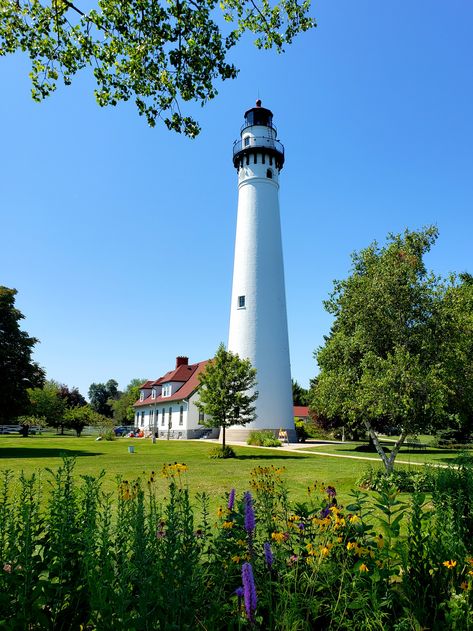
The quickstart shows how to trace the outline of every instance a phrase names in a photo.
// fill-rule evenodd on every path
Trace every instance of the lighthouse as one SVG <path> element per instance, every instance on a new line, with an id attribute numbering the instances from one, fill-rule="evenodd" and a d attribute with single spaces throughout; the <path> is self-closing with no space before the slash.
<path id="1" fill-rule="evenodd" d="M 244 426 L 235 426 L 227 430 L 227 439 L 245 440 L 252 431 L 266 429 L 278 433 L 281 429 L 287 432 L 290 441 L 295 439 L 284 273 L 279 204 L 279 179 L 285 158 L 283 144 L 278 140 L 272 112 L 262 106 L 259 99 L 256 106 L 245 112 L 245 119 L 239 138 L 233 145 L 233 163 L 238 175 L 238 204 L 228 349 L 243 359 L 249 359 L 256 370 L 258 397 L 256 404 L 257 420 Z"/>

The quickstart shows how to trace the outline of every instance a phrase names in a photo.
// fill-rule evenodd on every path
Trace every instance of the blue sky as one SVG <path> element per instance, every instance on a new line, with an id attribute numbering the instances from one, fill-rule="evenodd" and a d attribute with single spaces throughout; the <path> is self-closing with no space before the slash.
<path id="1" fill-rule="evenodd" d="M 436 223 L 441 235 L 427 262 L 439 274 L 472 269 L 473 191 L 473 4 L 467 0 L 360 1 L 322 0 L 312 8 L 319 28 L 298 38 L 284 55 L 257 51 L 247 39 L 232 54 L 241 71 L 237 80 L 220 84 L 218 97 L 203 109 L 193 108 L 204 129 L 195 142 L 167 131 L 162 125 L 150 130 L 131 104 L 103 110 L 95 104 L 90 82 L 84 75 L 39 105 L 30 100 L 27 61 L 20 56 L 0 59 L 2 142 L 0 158 L 0 284 L 18 289 L 17 305 L 25 316 L 22 327 L 41 341 L 34 356 L 50 377 L 87 393 L 90 383 L 116 378 L 122 388 L 134 377 L 156 378 L 173 367 L 176 355 L 188 355 L 192 363 L 212 356 L 220 341 L 227 342 L 237 200 L 237 180 L 230 156 L 245 113 L 258 96 L 271 110 L 287 155 L 280 190 L 292 374 L 305 387 L 316 372 L 313 352 L 329 331 L 331 320 L 322 307 L 335 279 L 346 277 L 350 267 L 350 253 L 396 232 Z"/>

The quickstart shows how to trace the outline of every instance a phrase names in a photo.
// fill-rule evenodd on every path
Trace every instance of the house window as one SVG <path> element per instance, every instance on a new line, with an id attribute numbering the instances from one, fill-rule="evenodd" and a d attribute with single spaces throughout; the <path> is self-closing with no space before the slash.
<path id="1" fill-rule="evenodd" d="M 141 427 L 145 426 L 144 425 L 144 419 L 145 413 L 144 410 L 141 414 Z"/>
<path id="2" fill-rule="evenodd" d="M 162 416 L 161 425 L 164 426 L 165 424 L 165 410 L 163 407 L 162 412 Z"/>
<path id="3" fill-rule="evenodd" d="M 265 164 L 265 154 L 263 151 L 262 156 L 262 164 Z"/>
<path id="4" fill-rule="evenodd" d="M 172 425 L 172 407 L 169 407 L 168 418 L 168 426 L 171 427 Z"/>
<path id="5" fill-rule="evenodd" d="M 249 165 L 250 160 L 249 155 L 248 153 L 246 156 L 246 164 Z"/>
<path id="6" fill-rule="evenodd" d="M 181 404 L 180 408 L 179 425 L 182 426 L 183 424 L 183 418 L 184 406 L 182 405 Z"/>
<path id="7" fill-rule="evenodd" d="M 163 386 L 162 391 L 162 396 L 165 397 L 171 396 L 172 391 L 172 387 L 171 384 L 166 384 L 168 385 Z"/>
<path id="8" fill-rule="evenodd" d="M 243 294 L 242 296 L 238 296 L 238 302 L 237 300 L 238 308 L 238 309 L 242 309 L 245 308 L 245 297 Z"/>
<path id="9" fill-rule="evenodd" d="M 156 389 L 153 388 L 151 394 L 151 398 L 154 399 L 156 398 Z"/>
<path id="10" fill-rule="evenodd" d="M 204 412 L 200 410 L 199 413 L 199 423 L 203 423 L 205 418 L 205 416 Z"/>
<path id="11" fill-rule="evenodd" d="M 144 391 L 142 391 L 144 390 L 140 391 L 140 401 L 143 401 L 144 399 Z"/>
<path id="12" fill-rule="evenodd" d="M 257 164 L 257 155 L 255 152 L 254 157 L 254 164 Z"/>

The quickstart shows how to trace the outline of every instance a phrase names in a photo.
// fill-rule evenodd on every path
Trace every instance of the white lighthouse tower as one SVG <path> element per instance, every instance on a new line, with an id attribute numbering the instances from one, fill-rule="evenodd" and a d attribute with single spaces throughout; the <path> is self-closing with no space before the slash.
<path id="1" fill-rule="evenodd" d="M 257 388 L 259 395 L 256 404 L 257 421 L 244 426 L 234 426 L 227 431 L 228 439 L 245 440 L 252 430 L 270 429 L 276 433 L 281 429 L 286 430 L 290 441 L 295 439 L 284 276 L 279 204 L 279 176 L 284 163 L 284 147 L 277 139 L 277 131 L 272 122 L 273 116 L 271 111 L 262 107 L 259 99 L 255 107 L 247 110 L 241 132 L 241 138 L 233 144 L 233 163 L 238 173 L 238 208 L 228 348 L 242 358 L 249 359 L 257 372 Z"/>

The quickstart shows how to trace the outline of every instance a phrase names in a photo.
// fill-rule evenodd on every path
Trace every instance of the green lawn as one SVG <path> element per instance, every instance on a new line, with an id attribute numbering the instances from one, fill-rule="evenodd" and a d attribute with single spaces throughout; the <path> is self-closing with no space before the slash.
<path id="1" fill-rule="evenodd" d="M 305 499 L 307 486 L 318 480 L 336 486 L 342 501 L 346 501 L 349 492 L 355 485 L 356 480 L 369 463 L 352 459 L 329 458 L 286 452 L 282 449 L 261 449 L 246 447 L 236 447 L 237 459 L 217 460 L 208 458 L 209 451 L 215 445 L 200 441 L 159 441 L 154 445 L 148 440 L 121 438 L 111 442 L 103 441 L 97 442 L 94 437 L 85 436 L 80 438 L 65 436 L 45 435 L 26 438 L 12 436 L 0 436 L 0 469 L 10 469 L 17 472 L 22 470 L 28 474 L 47 468 L 56 469 L 60 463 L 62 455 L 74 456 L 77 462 L 76 469 L 78 474 L 97 475 L 102 469 L 106 471 L 105 488 L 109 490 L 115 489 L 117 476 L 127 479 L 141 477 L 145 480 L 151 471 L 159 472 L 163 464 L 175 461 L 188 464 L 189 470 L 186 475 L 192 495 L 205 490 L 212 496 L 212 504 L 217 505 L 223 495 L 233 487 L 239 492 L 247 489 L 251 470 L 258 466 L 284 466 L 287 472 L 285 476 L 289 486 L 291 499 L 301 501 Z M 135 454 L 127 453 L 130 445 L 134 446 Z M 163 491 L 168 483 L 160 477 Z"/>
<path id="2" fill-rule="evenodd" d="M 427 446 L 425 449 L 412 448 L 403 446 L 396 458 L 396 462 L 406 462 L 410 464 L 421 464 L 425 463 L 440 464 L 455 464 L 461 452 L 456 450 L 437 449 L 428 445 L 426 440 Z M 366 443 L 356 442 L 347 442 L 342 444 L 326 443 L 315 446 L 308 443 L 305 449 L 315 452 L 343 455 L 356 456 L 367 458 L 372 458 L 375 463 L 380 460 L 376 453 L 362 452 L 356 451 L 356 447 L 362 445 L 366 445 Z"/>

